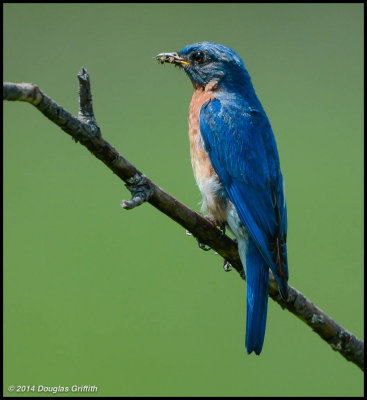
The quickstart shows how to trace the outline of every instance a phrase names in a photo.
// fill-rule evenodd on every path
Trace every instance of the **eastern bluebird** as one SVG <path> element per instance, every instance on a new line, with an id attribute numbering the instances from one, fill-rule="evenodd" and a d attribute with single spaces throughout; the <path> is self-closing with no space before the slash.
<path id="1" fill-rule="evenodd" d="M 196 181 L 203 198 L 203 210 L 221 226 L 225 224 L 237 239 L 239 253 L 246 276 L 247 288 L 246 347 L 248 355 L 254 350 L 257 355 L 261 352 L 264 340 L 266 323 L 269 286 L 269 267 L 275 276 L 282 298 L 286 300 L 288 296 L 288 270 L 286 241 L 287 229 L 287 216 L 283 177 L 281 172 L 277 147 L 270 123 L 252 85 L 250 77 L 241 58 L 231 49 L 223 45 L 212 42 L 201 42 L 184 47 L 179 52 L 158 54 L 155 58 L 162 63 L 169 62 L 184 70 L 192 82 L 194 90 L 189 110 L 189 134 L 192 165 Z"/>

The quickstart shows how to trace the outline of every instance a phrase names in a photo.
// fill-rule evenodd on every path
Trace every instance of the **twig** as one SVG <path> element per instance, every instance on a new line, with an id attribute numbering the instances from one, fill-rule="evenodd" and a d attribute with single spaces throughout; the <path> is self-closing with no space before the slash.
<path id="1" fill-rule="evenodd" d="M 185 228 L 202 243 L 208 245 L 230 263 L 244 279 L 243 270 L 237 249 L 237 244 L 227 236 L 210 221 L 198 213 L 192 210 L 163 190 L 144 175 L 103 138 L 95 119 L 93 111 L 89 77 L 87 70 L 83 68 L 78 75 L 79 83 L 79 102 L 80 106 L 78 119 L 58 105 L 35 85 L 27 83 L 4 83 L 3 100 L 29 102 L 74 139 L 82 144 L 125 182 L 127 187 L 132 192 L 132 199 L 121 203 L 122 207 L 126 209 L 131 209 L 145 202 L 149 203 Z M 288 301 L 284 301 L 279 294 L 277 284 L 271 275 L 269 293 L 273 300 L 305 322 L 309 326 L 336 351 L 364 370 L 364 342 L 338 324 L 297 290 L 290 286 Z"/>

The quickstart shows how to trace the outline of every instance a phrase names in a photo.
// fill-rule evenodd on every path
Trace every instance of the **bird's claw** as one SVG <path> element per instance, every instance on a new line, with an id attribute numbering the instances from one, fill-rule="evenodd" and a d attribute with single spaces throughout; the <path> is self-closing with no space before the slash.
<path id="1" fill-rule="evenodd" d="M 224 258 L 223 267 L 224 271 L 227 272 L 231 271 L 231 269 L 232 265 L 226 260 Z"/>
<path id="2" fill-rule="evenodd" d="M 222 237 L 224 237 L 226 233 L 226 226 L 224 222 L 222 222 L 219 226 L 219 228 L 222 232 Z"/>
<path id="3" fill-rule="evenodd" d="M 205 243 L 202 242 L 198 239 L 197 239 L 200 250 L 201 249 L 205 251 L 207 251 L 211 250 L 211 247 L 206 247 Z"/>
<path id="4" fill-rule="evenodd" d="M 196 239 L 198 243 L 199 248 L 205 251 L 208 251 L 212 249 L 210 247 L 206 247 L 205 243 L 201 242 L 200 240 L 196 238 Z M 193 236 L 191 232 L 187 230 L 186 231 L 186 235 L 191 236 Z"/>

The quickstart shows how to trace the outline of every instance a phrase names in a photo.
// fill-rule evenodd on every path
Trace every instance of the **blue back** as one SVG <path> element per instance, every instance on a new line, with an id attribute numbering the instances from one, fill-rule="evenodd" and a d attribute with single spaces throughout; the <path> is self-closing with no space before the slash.
<path id="1" fill-rule="evenodd" d="M 286 206 L 284 192 L 283 179 L 280 169 L 278 153 L 272 129 L 263 109 L 250 106 L 243 96 L 226 95 L 225 91 L 203 105 L 200 114 L 200 130 L 208 153 L 214 168 L 223 184 L 228 195 L 246 228 L 266 263 L 272 270 L 278 283 L 282 296 L 287 297 L 288 268 L 286 258 L 286 246 L 283 242 L 282 265 L 277 265 L 274 260 L 274 255 L 271 250 L 271 241 L 277 238 L 286 238 L 287 227 Z"/>

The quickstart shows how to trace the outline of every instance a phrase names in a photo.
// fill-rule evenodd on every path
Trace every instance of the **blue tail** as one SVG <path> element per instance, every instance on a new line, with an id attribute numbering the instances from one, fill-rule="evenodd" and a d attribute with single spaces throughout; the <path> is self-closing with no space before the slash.
<path id="1" fill-rule="evenodd" d="M 249 355 L 253 350 L 258 356 L 261 352 L 264 340 L 266 324 L 269 287 L 269 269 L 252 239 L 249 239 L 246 255 L 246 271 L 247 293 L 247 306 L 246 329 L 246 350 Z"/>

